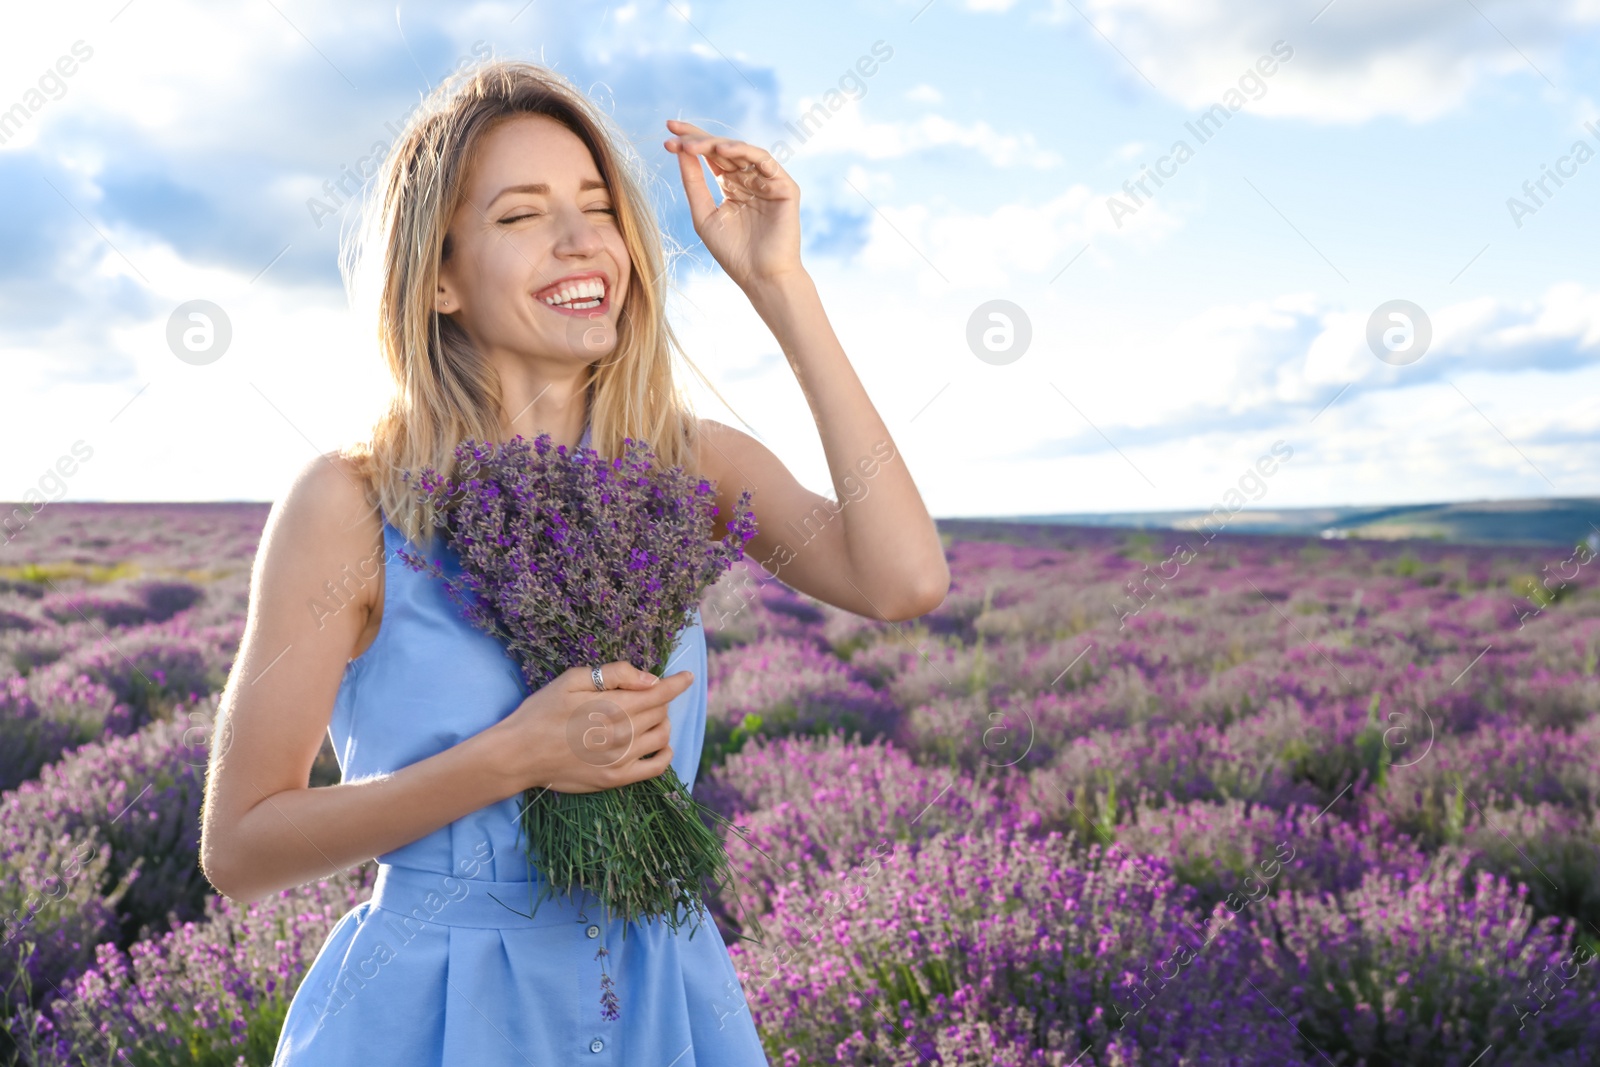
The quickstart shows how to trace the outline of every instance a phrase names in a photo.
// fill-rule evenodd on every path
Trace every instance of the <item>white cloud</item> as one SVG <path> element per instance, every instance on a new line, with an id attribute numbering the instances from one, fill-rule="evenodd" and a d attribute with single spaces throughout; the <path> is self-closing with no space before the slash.
<path id="1" fill-rule="evenodd" d="M 1568 283 L 1553 286 L 1536 300 L 1513 302 L 1485 296 L 1426 310 L 1433 335 L 1427 352 L 1415 363 L 1399 368 L 1377 359 L 1367 344 L 1366 331 L 1371 309 L 1335 307 L 1306 293 L 1246 304 L 1214 307 L 1186 321 L 1160 342 L 1186 353 L 1166 374 L 1173 398 L 1189 397 L 1194 409 L 1246 411 L 1285 405 L 1317 407 L 1345 384 L 1361 389 L 1406 390 L 1468 373 L 1543 372 L 1563 373 L 1600 370 L 1600 291 Z M 1182 416 L 1182 404 L 1162 409 L 1165 417 Z"/>
<path id="2" fill-rule="evenodd" d="M 1101 33 L 1160 91 L 1189 108 L 1210 107 L 1281 39 L 1295 52 L 1267 82 L 1269 91 L 1249 108 L 1258 114 L 1303 117 L 1332 122 L 1358 122 L 1386 114 L 1421 122 L 1455 109 L 1484 80 L 1513 76 L 1526 77 L 1541 91 L 1549 91 L 1546 78 L 1565 90 L 1577 89 L 1561 58 L 1565 41 L 1600 24 L 1600 5 L 1591 0 L 1556 0 L 1540 4 L 1495 0 L 1463 5 L 1455 0 L 1416 0 L 1402 5 L 1386 0 L 1336 0 L 1311 22 L 1314 11 L 1237 0 L 1053 0 L 1045 19 L 1091 37 L 1094 47 L 1105 49 Z M 1108 60 L 1138 79 L 1115 54 L 1107 50 Z"/>
<path id="3" fill-rule="evenodd" d="M 841 154 L 872 160 L 900 159 L 927 150 L 948 147 L 968 148 L 988 163 L 1001 167 L 1023 166 L 1042 170 L 1054 168 L 1063 163 L 1060 154 L 1042 148 L 1032 133 L 1004 134 L 982 120 L 962 124 L 932 113 L 907 121 L 870 121 L 864 117 L 862 105 L 847 103 L 837 112 L 830 112 L 824 104 L 811 98 L 801 98 L 798 115 L 779 131 L 780 136 L 794 153 Z"/>
<path id="4" fill-rule="evenodd" d="M 1536 310 L 1532 321 L 1504 326 L 1486 339 L 1485 348 L 1512 351 L 1575 339 L 1580 348 L 1590 350 L 1600 347 L 1600 292 L 1589 291 L 1577 283 L 1563 283 L 1552 287 Z"/>
<path id="5" fill-rule="evenodd" d="M 1373 358 L 1366 339 L 1368 309 L 1327 311 L 1323 315 L 1324 328 L 1308 349 L 1303 383 L 1308 389 L 1336 383 L 1382 379 L 1392 384 L 1473 370 L 1515 372 L 1534 370 L 1563 372 L 1600 365 L 1600 292 L 1574 283 L 1553 284 L 1537 299 L 1512 301 L 1483 296 L 1427 311 L 1433 339 L 1421 360 L 1399 371 Z"/>
<path id="6" fill-rule="evenodd" d="M 813 271 L 849 358 L 937 515 L 992 515 L 1209 507 L 1274 440 L 1284 439 L 1296 452 L 1270 486 L 1270 506 L 1532 496 L 1589 492 L 1600 453 L 1600 360 L 1555 373 L 1499 374 L 1486 356 L 1448 357 L 1449 382 L 1425 361 L 1408 368 L 1389 367 L 1363 349 L 1360 363 L 1312 370 L 1307 352 L 1317 344 L 1353 350 L 1351 315 L 1306 293 L 1211 308 L 1169 328 L 1147 326 L 1014 278 L 976 287 L 936 285 L 933 299 L 902 272 L 830 261 Z M 771 358 L 775 342 L 733 284 L 720 277 L 698 277 L 676 319 L 687 349 L 766 443 L 814 490 L 833 491 L 810 410 L 786 361 Z M 1034 345 L 1018 363 L 997 368 L 974 360 L 961 335 L 967 316 L 981 298 L 1014 297 L 1032 317 Z M 1470 301 L 1436 315 L 1448 339 L 1464 336 L 1472 322 L 1511 315 L 1533 323 L 1573 301 L 1554 289 L 1534 308 L 1481 307 Z M 710 398 L 701 401 L 701 414 L 738 423 Z M 1573 321 L 1569 338 L 1585 337 L 1597 320 Z M 1349 381 L 1356 383 L 1312 422 L 1320 407 Z"/>
<path id="7" fill-rule="evenodd" d="M 1106 196 L 1079 182 L 1041 203 L 1001 203 L 988 210 L 932 209 L 923 204 L 896 204 L 888 197 L 893 188 L 878 173 L 854 166 L 848 173 L 849 181 L 876 206 L 860 261 L 871 269 L 907 271 L 935 282 L 940 274 L 956 285 L 989 285 L 1054 274 L 1089 243 L 1112 238 L 1145 248 L 1163 239 L 1182 223 L 1158 203 L 1150 203 L 1118 229 L 1105 206 Z"/>
<path id="8" fill-rule="evenodd" d="M 12 500 L 46 456 L 83 437 L 96 455 L 71 482 L 72 499 L 144 499 L 167 500 L 272 499 L 283 493 L 295 468 L 310 458 L 363 435 L 387 389 L 387 376 L 366 330 L 346 313 L 342 296 L 319 287 L 291 287 L 251 284 L 248 276 L 224 270 L 202 269 L 147 249 L 148 268 L 160 283 L 161 316 L 109 330 L 108 351 L 117 355 L 97 381 L 59 379 L 50 366 L 60 348 L 50 337 L 17 352 L 17 365 L 7 367 L 8 389 L 0 413 L 0 441 L 7 456 L 0 496 Z M 216 301 L 231 320 L 231 346 L 216 362 L 198 367 L 179 361 L 166 344 L 166 311 L 197 294 Z"/>
<path id="9" fill-rule="evenodd" d="M 1116 163 L 1125 163 L 1139 157 L 1150 147 L 1146 142 L 1134 141 L 1119 146 L 1107 159 L 1107 166 Z"/>

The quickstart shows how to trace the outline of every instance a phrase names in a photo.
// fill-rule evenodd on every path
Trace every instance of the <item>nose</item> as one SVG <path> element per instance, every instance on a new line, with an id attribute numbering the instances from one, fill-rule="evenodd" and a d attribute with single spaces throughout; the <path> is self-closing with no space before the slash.
<path id="1" fill-rule="evenodd" d="M 605 247 L 597 225 L 585 213 L 574 206 L 560 212 L 559 234 L 555 247 L 556 254 L 578 258 L 597 256 Z"/>

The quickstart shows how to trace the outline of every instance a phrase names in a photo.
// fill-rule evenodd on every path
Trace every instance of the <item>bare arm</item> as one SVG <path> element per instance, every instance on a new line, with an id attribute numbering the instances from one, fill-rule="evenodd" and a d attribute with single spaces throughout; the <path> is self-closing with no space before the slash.
<path id="1" fill-rule="evenodd" d="M 802 593 L 866 617 L 889 621 L 909 620 L 937 608 L 948 591 L 950 576 L 940 539 L 907 466 L 833 332 L 810 277 L 803 273 L 747 291 L 782 347 L 811 407 L 837 493 L 833 501 L 802 486 L 774 453 L 746 433 L 710 420 L 702 420 L 701 468 L 718 481 L 719 520 L 727 518 L 742 489 L 749 488 L 760 529 L 748 553 L 768 571 Z"/>
<path id="2" fill-rule="evenodd" d="M 647 687 L 644 673 L 621 663 L 605 666 L 607 682 L 646 691 L 610 694 L 632 718 L 632 752 L 663 750 L 650 760 L 625 758 L 625 748 L 605 767 L 578 758 L 564 742 L 566 717 L 583 701 L 588 671 L 567 673 L 532 695 L 503 721 L 445 751 L 380 777 L 310 789 L 310 768 L 329 724 L 344 669 L 377 598 L 381 580 L 366 581 L 338 612 L 318 614 L 309 605 L 327 600 L 324 582 L 336 582 L 382 544 L 380 518 L 366 505 L 356 473 L 338 457 L 320 457 L 307 466 L 271 512 L 255 564 L 247 625 L 236 661 L 222 696 L 202 812 L 201 868 L 220 893 L 245 902 L 346 869 L 429 834 L 461 817 L 540 784 L 573 792 L 604 788 L 658 774 L 671 760 L 665 703 L 693 682 L 687 671 Z"/>
<path id="3" fill-rule="evenodd" d="M 750 489 L 760 531 L 750 547 L 757 562 L 795 588 L 845 610 L 884 621 L 907 620 L 937 608 L 949 590 L 950 575 L 940 538 L 905 464 L 831 327 L 812 279 L 802 266 L 798 185 L 768 151 L 744 142 L 715 136 L 688 122 L 668 119 L 667 150 L 676 154 L 695 229 L 719 264 L 742 289 L 777 340 L 799 382 L 817 426 L 839 504 L 802 487 L 774 454 L 748 435 L 708 420 L 695 463 L 718 482 L 719 518 L 725 519 L 742 489 Z M 724 195 L 717 204 L 705 181 L 701 160 L 709 164 Z"/>

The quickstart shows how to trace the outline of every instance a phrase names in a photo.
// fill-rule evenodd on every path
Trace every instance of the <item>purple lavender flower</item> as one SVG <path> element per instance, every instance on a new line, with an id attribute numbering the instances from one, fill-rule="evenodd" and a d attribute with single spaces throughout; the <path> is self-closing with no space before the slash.
<path id="1" fill-rule="evenodd" d="M 456 468 L 448 478 L 426 469 L 416 478 L 461 565 L 460 578 L 447 577 L 439 563 L 401 549 L 405 563 L 442 580 L 469 620 L 503 640 L 519 664 L 530 692 L 573 665 L 625 660 L 660 675 L 700 596 L 743 552 L 756 527 L 745 491 L 721 541 L 712 541 L 714 487 L 675 468 L 660 470 L 647 444 L 627 438 L 625 454 L 608 462 L 591 448 L 553 448 L 548 434 L 529 444 L 519 435 L 502 445 L 464 441 L 455 451 Z M 707 878 L 722 882 L 730 876 L 721 842 L 702 820 L 716 815 L 693 800 L 671 767 L 660 777 L 587 795 L 530 789 L 522 818 L 530 858 L 543 873 L 543 897 L 580 888 L 594 892 L 610 912 L 634 920 L 657 916 L 675 928 L 699 911 L 698 887 Z"/>

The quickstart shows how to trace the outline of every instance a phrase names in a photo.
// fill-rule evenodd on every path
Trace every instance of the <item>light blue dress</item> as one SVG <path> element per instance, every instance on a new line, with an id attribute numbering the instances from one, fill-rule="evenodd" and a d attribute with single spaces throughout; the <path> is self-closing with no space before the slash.
<path id="1" fill-rule="evenodd" d="M 410 1067 L 516 1067 L 582 1064 L 640 1067 L 751 1067 L 768 1064 L 726 947 L 708 914 L 674 932 L 659 922 L 607 921 L 598 901 L 582 908 L 559 895 L 540 903 L 532 920 L 522 917 L 537 894 L 519 838 L 520 795 L 491 805 L 381 856 L 373 896 L 339 919 L 290 1003 L 272 1067 L 343 1067 L 358 1064 Z M 459 559 L 436 532 L 421 551 L 385 519 L 384 605 L 378 634 L 369 648 L 347 664 L 329 724 L 344 781 L 394 771 L 447 749 L 503 719 L 530 694 L 515 662 L 497 639 L 465 620 L 437 578 L 411 569 L 395 552 L 400 546 L 439 561 L 447 574 L 460 574 Z M 707 651 L 699 612 L 681 633 L 666 673 L 692 669 L 695 683 L 669 704 L 673 767 L 691 789 L 702 749 L 706 711 Z M 607 1021 L 602 1008 L 602 962 L 614 983 L 620 1018 Z"/>

